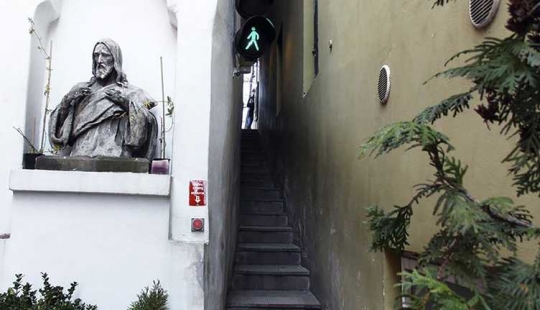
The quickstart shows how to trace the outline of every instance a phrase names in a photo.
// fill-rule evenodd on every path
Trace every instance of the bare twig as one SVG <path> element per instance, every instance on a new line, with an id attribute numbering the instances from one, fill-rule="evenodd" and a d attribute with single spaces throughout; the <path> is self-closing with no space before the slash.
<path id="1" fill-rule="evenodd" d="M 50 47 L 50 52 L 48 57 L 47 58 L 47 72 L 48 76 L 47 79 L 47 83 L 45 87 L 45 92 L 44 92 L 46 99 L 44 112 L 43 117 L 42 131 L 41 135 L 40 146 L 40 150 L 43 151 L 45 146 L 45 132 L 46 128 L 47 116 L 49 112 L 48 108 L 50 103 L 50 93 L 51 87 L 50 87 L 52 71 L 52 55 L 53 43 L 51 40 Z"/>
<path id="2" fill-rule="evenodd" d="M 40 143 L 40 147 L 39 151 L 34 148 L 35 152 L 43 152 L 45 145 L 45 134 L 47 118 L 47 114 L 49 113 L 50 96 L 51 88 L 52 62 L 52 58 L 53 42 L 50 42 L 50 50 L 48 53 L 43 44 L 42 38 L 36 30 L 34 21 L 29 17 L 29 21 L 31 25 L 29 32 L 32 35 L 37 39 L 38 43 L 38 48 L 44 55 L 47 63 L 46 67 L 47 75 L 47 81 L 44 92 L 45 98 L 45 106 L 43 114 L 43 120 L 41 136 Z M 26 141 L 27 140 L 25 136 Z"/>
<path id="3" fill-rule="evenodd" d="M 19 128 L 13 127 L 23 138 L 27 145 L 31 148 L 33 153 L 38 153 L 38 151 L 33 144 L 26 136 L 23 131 Z"/>

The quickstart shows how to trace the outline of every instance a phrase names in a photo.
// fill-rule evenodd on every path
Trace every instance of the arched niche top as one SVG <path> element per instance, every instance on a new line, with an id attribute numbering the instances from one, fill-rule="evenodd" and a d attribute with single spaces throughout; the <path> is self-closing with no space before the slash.
<path id="1" fill-rule="evenodd" d="M 46 27 L 51 23 L 59 19 L 61 14 L 61 10 L 63 2 L 63 0 L 40 0 L 35 4 L 35 8 L 33 10 L 33 18 L 35 22 L 40 24 L 44 27 Z"/>
<path id="2" fill-rule="evenodd" d="M 179 5 L 178 4 L 178 0 L 167 0 L 167 5 L 169 17 L 169 22 L 170 20 L 171 25 L 177 28 L 177 14 Z"/>

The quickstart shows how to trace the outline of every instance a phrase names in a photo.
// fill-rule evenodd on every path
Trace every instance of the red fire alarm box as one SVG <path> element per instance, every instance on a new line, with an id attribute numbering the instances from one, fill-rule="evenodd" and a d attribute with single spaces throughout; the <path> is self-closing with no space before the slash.
<path id="1" fill-rule="evenodd" d="M 190 180 L 189 191 L 189 205 L 192 206 L 206 206 L 206 181 L 202 180 L 192 180 L 191 182 Z"/>

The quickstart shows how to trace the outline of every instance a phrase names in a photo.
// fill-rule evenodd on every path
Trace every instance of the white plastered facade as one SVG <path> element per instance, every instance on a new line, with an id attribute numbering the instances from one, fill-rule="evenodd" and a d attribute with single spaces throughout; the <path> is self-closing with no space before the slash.
<path id="1" fill-rule="evenodd" d="M 205 233 L 191 233 L 191 218 L 208 218 L 208 207 L 189 207 L 189 180 L 208 180 L 208 174 L 211 86 L 212 31 L 218 1 L 160 0 L 9 0 L 0 2 L 0 59 L 0 104 L 4 108 L 0 116 L 0 148 L 3 154 L 0 164 L 0 235 L 9 234 L 9 239 L 0 239 L 0 291 L 4 291 L 12 282 L 16 273 L 26 274 L 24 279 L 40 287 L 40 272 L 48 272 L 53 283 L 66 286 L 74 280 L 79 283 L 77 296 L 106 310 L 126 309 L 143 287 L 158 278 L 170 294 L 170 309 L 204 309 L 204 262 L 210 227 L 206 226 Z M 126 185 L 116 176 L 108 178 L 102 175 L 84 176 L 79 180 L 99 180 L 101 187 L 74 185 L 78 177 L 51 176 L 46 173 L 20 171 L 24 143 L 13 127 L 24 128 L 27 135 L 39 126 L 44 100 L 41 92 L 45 82 L 45 65 L 28 30 L 28 17 L 32 17 L 45 42 L 54 41 L 51 106 L 55 106 L 66 92 L 77 82 L 88 80 L 91 75 L 91 51 L 96 41 L 108 36 L 120 43 L 124 56 L 124 68 L 130 82 L 146 90 L 157 100 L 161 99 L 159 56 L 164 60 L 165 93 L 175 100 L 175 120 L 166 120 L 173 129 L 168 133 L 167 154 L 172 160 L 172 175 L 137 194 L 137 189 Z M 67 183 L 53 185 L 54 191 L 46 191 L 48 181 Z M 132 182 L 142 188 L 141 182 Z"/>

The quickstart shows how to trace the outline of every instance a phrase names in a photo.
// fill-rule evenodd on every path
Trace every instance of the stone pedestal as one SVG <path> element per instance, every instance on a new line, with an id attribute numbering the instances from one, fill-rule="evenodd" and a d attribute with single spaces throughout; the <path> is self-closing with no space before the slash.
<path id="1" fill-rule="evenodd" d="M 121 172 L 144 173 L 149 173 L 150 164 L 148 160 L 143 158 L 127 158 L 105 157 L 89 158 L 91 157 L 77 157 L 55 156 L 41 156 L 36 159 L 36 169 L 43 170 L 72 171 L 101 172 Z"/>

